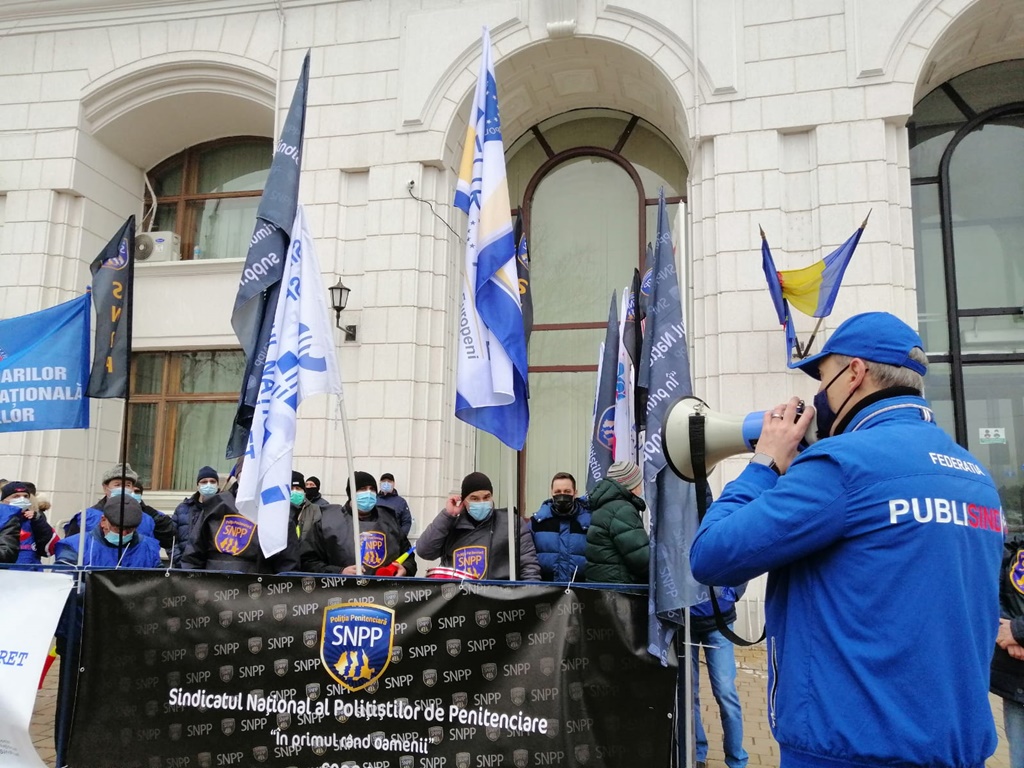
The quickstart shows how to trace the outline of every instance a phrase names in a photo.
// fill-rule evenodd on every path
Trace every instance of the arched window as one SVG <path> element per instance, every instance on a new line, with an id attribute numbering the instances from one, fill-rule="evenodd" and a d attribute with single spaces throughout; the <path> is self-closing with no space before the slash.
<path id="1" fill-rule="evenodd" d="M 253 230 L 259 199 L 268 176 L 273 153 L 272 139 L 256 137 L 239 137 L 214 141 L 191 147 L 159 164 L 147 175 L 157 199 L 146 190 L 147 229 L 154 231 L 172 231 L 181 237 L 181 259 L 244 258 Z"/>
<path id="2" fill-rule="evenodd" d="M 604 336 L 611 294 L 629 285 L 634 269 L 643 271 L 647 242 L 654 238 L 659 190 L 664 187 L 667 200 L 678 208 L 686 180 L 686 168 L 677 151 L 655 127 L 636 116 L 608 109 L 582 109 L 561 114 L 539 123 L 510 145 L 507 152 L 510 198 L 523 218 L 528 239 L 535 324 L 528 348 L 531 422 L 526 448 L 519 458 L 518 507 L 530 515 L 548 495 L 551 476 L 558 471 L 571 471 L 582 491 L 591 427 L 599 346 Z M 478 439 L 478 466 L 494 479 L 504 475 L 498 442 L 481 432 Z"/>
<path id="3" fill-rule="evenodd" d="M 1007 521 L 1014 527 L 1024 527 L 1024 319 L 1024 97 L 1024 59 L 990 65 L 959 75 L 928 94 L 916 105 L 909 129 L 919 322 L 930 363 L 927 387 L 940 422 L 984 463 L 998 484 Z"/>

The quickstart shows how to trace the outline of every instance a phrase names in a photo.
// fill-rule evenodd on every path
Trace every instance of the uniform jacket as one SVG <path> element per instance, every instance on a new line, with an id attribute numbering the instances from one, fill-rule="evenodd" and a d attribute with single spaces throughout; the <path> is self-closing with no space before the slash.
<path id="1" fill-rule="evenodd" d="M 154 568 L 161 567 L 160 548 L 158 543 L 152 538 L 136 531 L 132 539 L 121 551 L 120 561 L 118 545 L 108 544 L 98 526 L 83 534 L 75 534 L 58 542 L 56 550 L 56 562 L 63 565 L 77 565 L 79 544 L 84 541 L 83 565 L 91 567 Z"/>
<path id="2" fill-rule="evenodd" d="M 340 573 L 344 568 L 355 564 L 351 508 L 347 505 L 329 505 L 318 520 L 303 533 L 300 545 L 300 559 L 302 571 Z M 410 543 L 400 530 L 399 524 L 391 510 L 386 507 L 377 506 L 364 518 L 360 515 L 359 524 L 363 555 L 362 560 L 364 573 L 374 574 L 378 568 L 390 563 L 410 549 Z M 410 576 L 415 576 L 417 568 L 414 555 L 410 555 L 402 565 Z"/>
<path id="3" fill-rule="evenodd" d="M 392 491 L 390 494 L 378 493 L 378 504 L 388 507 L 392 510 L 400 525 L 402 533 L 407 537 L 412 525 L 412 517 L 411 510 L 406 500 L 396 492 Z"/>
<path id="4" fill-rule="evenodd" d="M 181 559 L 181 568 L 188 570 L 231 571 L 247 573 L 263 573 L 268 574 L 299 571 L 298 544 L 294 523 L 288 525 L 288 544 L 283 550 L 268 558 L 263 555 L 259 542 L 256 523 L 238 513 L 235 501 L 236 485 L 229 490 L 216 495 L 205 502 L 203 512 Z"/>
<path id="5" fill-rule="evenodd" d="M 202 496 L 196 492 L 178 504 L 172 516 L 172 520 L 175 530 L 175 542 L 172 557 L 172 567 L 180 567 L 180 561 L 191 535 L 191 531 L 196 527 L 203 510 Z"/>
<path id="6" fill-rule="evenodd" d="M 175 537 L 175 526 L 171 517 L 144 503 L 139 503 L 144 515 L 138 529 L 141 533 L 156 539 L 160 546 L 165 549 L 170 550 Z M 101 508 L 106 501 L 106 496 L 97 501 L 94 506 L 85 510 L 86 518 L 86 529 L 90 530 L 98 525 L 102 513 Z M 64 527 L 65 536 L 70 536 L 81 532 L 80 521 L 82 513 L 78 511 Z"/>
<path id="7" fill-rule="evenodd" d="M 1003 540 L 1000 500 L 991 478 L 977 460 L 933 422 L 926 401 L 897 389 L 873 394 L 857 405 L 838 435 L 817 442 L 798 456 L 781 479 L 768 467 L 750 464 L 709 509 L 689 553 L 694 577 L 703 584 L 735 585 L 767 571 L 766 614 L 769 668 L 768 717 L 785 766 L 950 766 L 980 768 L 997 744 L 988 694 L 989 666 L 998 625 L 998 574 Z"/>
<path id="8" fill-rule="evenodd" d="M 442 509 L 417 540 L 417 553 L 425 560 L 439 559 L 441 565 L 474 574 L 479 579 L 510 580 L 508 564 L 509 554 L 507 508 L 498 508 L 484 521 L 476 523 L 465 510 L 453 518 Z M 519 581 L 540 581 L 540 571 L 532 536 L 527 525 L 522 524 L 517 551 Z"/>
<path id="9" fill-rule="evenodd" d="M 542 580 L 560 582 L 585 581 L 587 532 L 591 522 L 591 513 L 580 499 L 576 499 L 572 512 L 564 515 L 555 513 L 552 508 L 552 499 L 547 499 L 529 522 L 541 571 Z"/>
<path id="10" fill-rule="evenodd" d="M 587 582 L 627 584 L 647 584 L 649 580 L 649 538 L 639 514 L 647 508 L 643 499 L 633 494 L 617 482 L 606 478 L 599 482 L 589 495 L 591 522 L 587 535 L 586 556 L 587 565 L 586 578 Z"/>
<path id="11" fill-rule="evenodd" d="M 1000 576 L 1000 617 L 1011 620 L 1011 630 L 1015 640 L 1019 643 L 1024 643 L 1024 535 L 1017 534 L 1005 544 Z M 996 645 L 990 668 L 990 691 L 1004 698 L 1024 704 L 1024 661 L 1014 659 L 1004 650 Z"/>
<path id="12" fill-rule="evenodd" d="M 17 562 L 19 555 L 20 544 L 21 516 L 22 510 L 11 505 L 0 504 L 0 564 L 8 564 Z"/>

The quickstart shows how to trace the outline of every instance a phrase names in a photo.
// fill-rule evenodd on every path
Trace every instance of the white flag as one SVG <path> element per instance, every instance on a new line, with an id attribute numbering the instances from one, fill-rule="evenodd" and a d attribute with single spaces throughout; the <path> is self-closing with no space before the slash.
<path id="1" fill-rule="evenodd" d="M 341 394 L 341 385 L 324 285 L 303 208 L 298 206 L 282 278 L 281 289 L 256 409 L 250 433 L 236 501 L 239 512 L 257 523 L 261 548 L 267 557 L 284 549 L 288 540 L 292 464 L 298 405 L 308 396 L 325 393 Z"/>
<path id="2" fill-rule="evenodd" d="M 0 570 L 0 614 L 6 618 L 0 624 L 0 647 L 5 653 L 5 659 L 0 668 L 0 767 L 45 768 L 45 764 L 36 753 L 30 732 L 30 725 L 38 685 L 54 632 L 73 582 L 72 576 L 64 574 Z"/>
<path id="3" fill-rule="evenodd" d="M 634 374 L 630 357 L 624 343 L 625 337 L 625 327 L 629 313 L 630 287 L 626 286 L 622 295 L 619 317 L 619 341 L 617 359 L 614 430 L 615 437 L 614 450 L 614 461 L 629 461 L 637 463 L 637 439 L 634 397 Z"/>

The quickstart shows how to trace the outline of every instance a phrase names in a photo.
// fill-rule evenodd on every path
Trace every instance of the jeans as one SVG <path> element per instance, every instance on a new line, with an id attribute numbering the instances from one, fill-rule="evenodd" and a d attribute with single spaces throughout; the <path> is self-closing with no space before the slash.
<path id="1" fill-rule="evenodd" d="M 733 645 L 715 628 L 708 632 L 693 635 L 703 648 L 713 694 L 718 704 L 722 721 L 725 761 L 729 768 L 746 768 L 748 760 L 748 755 L 742 744 L 743 738 L 743 728 L 742 713 L 736 685 L 736 667 Z M 694 647 L 691 655 L 693 676 L 694 712 L 694 727 L 696 746 L 696 760 L 706 761 L 708 746 L 706 734 L 701 721 L 698 685 L 699 677 L 699 649 Z M 1024 713 L 1020 724 L 1024 727 Z"/>
<path id="2" fill-rule="evenodd" d="M 1005 698 L 1002 700 L 1003 708 L 1004 726 L 1009 747 L 1010 768 L 1024 768 L 1024 705 Z"/>

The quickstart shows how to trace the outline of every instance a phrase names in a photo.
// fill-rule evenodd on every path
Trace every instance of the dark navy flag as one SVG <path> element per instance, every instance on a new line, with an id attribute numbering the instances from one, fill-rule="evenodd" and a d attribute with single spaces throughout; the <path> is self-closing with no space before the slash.
<path id="1" fill-rule="evenodd" d="M 694 580 L 689 567 L 689 548 L 698 526 L 694 485 L 683 480 L 668 468 L 662 441 L 662 430 L 671 404 L 680 397 L 692 394 L 692 388 L 678 277 L 667 210 L 662 189 L 659 200 L 658 231 L 654 257 L 651 288 L 644 339 L 644 352 L 641 370 L 645 369 L 648 393 L 646 438 L 642 447 L 646 502 L 650 511 L 650 573 L 648 651 L 667 665 L 672 638 L 678 626 L 683 624 L 687 608 L 708 598 L 707 589 Z"/>
<path id="2" fill-rule="evenodd" d="M 280 283 L 298 203 L 298 199 L 310 56 L 307 51 L 284 126 L 276 147 L 269 175 L 258 207 L 256 224 L 242 272 L 231 318 L 232 326 L 246 356 L 246 365 L 240 389 L 238 406 L 225 456 L 232 458 L 242 455 L 245 451 L 256 405 L 280 289 Z"/>
<path id="3" fill-rule="evenodd" d="M 605 340 L 601 348 L 591 441 L 588 462 L 586 487 L 588 494 L 603 479 L 613 461 L 615 440 L 614 432 L 619 340 L 617 298 L 613 291 L 610 308 Z"/>
<path id="4" fill-rule="evenodd" d="M 91 264 L 92 284 L 92 300 L 97 314 L 92 368 L 89 378 L 87 396 L 94 398 L 128 398 L 131 351 L 131 325 L 134 276 L 135 219 L 132 215 Z"/>
<path id="5" fill-rule="evenodd" d="M 528 344 L 534 323 L 532 295 L 530 281 L 530 266 L 526 235 L 523 228 L 521 213 L 517 215 L 515 226 L 516 263 L 525 339 Z"/>
<path id="6" fill-rule="evenodd" d="M 88 400 L 84 397 L 89 375 L 90 299 L 88 293 L 54 307 L 26 315 L 0 321 L 0 432 L 11 432 L 56 429 L 87 428 L 89 424 Z"/>

